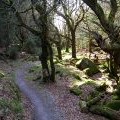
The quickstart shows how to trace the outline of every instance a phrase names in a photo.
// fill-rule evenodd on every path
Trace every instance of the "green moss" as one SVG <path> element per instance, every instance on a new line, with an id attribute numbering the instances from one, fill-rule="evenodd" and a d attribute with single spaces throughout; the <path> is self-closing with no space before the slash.
<path id="1" fill-rule="evenodd" d="M 108 66 L 107 62 L 103 62 L 101 66 L 101 68 L 106 69 L 108 68 Z"/>
<path id="2" fill-rule="evenodd" d="M 98 68 L 96 67 L 90 67 L 92 68 L 87 68 L 84 70 L 86 75 L 90 76 L 94 76 L 93 75 L 100 72 Z"/>
<path id="3" fill-rule="evenodd" d="M 120 110 L 120 100 L 114 100 L 108 103 L 107 104 L 106 106 L 114 110 L 118 110 L 116 111 Z"/>
<path id="4" fill-rule="evenodd" d="M 96 97 L 100 94 L 98 91 L 93 91 L 95 92 L 91 92 L 90 95 L 89 95 L 87 100 L 89 101 Z"/>
<path id="5" fill-rule="evenodd" d="M 93 81 L 87 81 L 86 80 L 85 85 L 92 85 L 96 86 L 97 84 Z"/>
<path id="6" fill-rule="evenodd" d="M 93 68 L 91 67 L 96 68 L 97 68 L 96 64 L 92 62 L 92 61 L 87 58 L 82 58 L 82 59 L 76 62 L 76 67 L 80 69 L 81 70 L 83 70 L 87 68 Z"/>
<path id="7" fill-rule="evenodd" d="M 81 112 L 87 113 L 88 111 L 87 102 L 85 101 L 80 100 L 79 103 L 79 107 L 80 105 Z"/>
<path id="8" fill-rule="evenodd" d="M 119 100 L 119 97 L 116 95 L 112 95 L 112 100 Z"/>
<path id="9" fill-rule="evenodd" d="M 2 115 L 7 116 L 7 114 L 11 113 L 10 112 L 14 113 L 15 117 L 19 119 L 22 119 L 23 115 L 23 108 L 21 103 L 20 102 L 20 101 L 13 99 L 14 100 L 0 99 L 0 114 L 4 114 Z"/>
<path id="10" fill-rule="evenodd" d="M 2 109 L 3 107 L 3 109 L 7 107 L 9 107 L 9 101 L 8 101 L 5 99 L 0 99 L 0 109 Z"/>
<path id="11" fill-rule="evenodd" d="M 76 80 L 81 80 L 80 76 L 77 74 L 72 74 L 74 78 L 78 79 Z"/>
<path id="12" fill-rule="evenodd" d="M 0 78 L 3 78 L 5 75 L 1 70 L 0 73 Z"/>
<path id="13" fill-rule="evenodd" d="M 115 90 L 115 95 L 117 95 L 120 100 L 120 85 L 118 85 L 116 91 Z"/>
<path id="14" fill-rule="evenodd" d="M 109 86 L 105 84 L 107 83 L 103 83 L 103 84 L 97 87 L 96 86 L 96 90 L 102 92 L 102 91 L 106 91 L 106 90 L 108 87 Z"/>
<path id="15" fill-rule="evenodd" d="M 81 88 L 80 90 L 79 86 L 76 85 L 74 86 L 71 88 L 70 87 L 70 92 L 78 96 L 82 93 Z"/>
<path id="16" fill-rule="evenodd" d="M 10 112 L 10 108 L 9 101 L 5 99 L 0 99 L 0 115 L 5 116 Z"/>
<path id="17" fill-rule="evenodd" d="M 103 62 L 99 67 L 99 68 L 104 70 L 104 73 L 108 73 L 109 72 L 108 63 L 107 62 Z"/>
<path id="18" fill-rule="evenodd" d="M 35 61 L 39 60 L 38 56 L 29 56 L 27 59 L 27 61 Z"/>
<path id="19" fill-rule="evenodd" d="M 16 100 L 12 100 L 10 103 L 11 109 L 17 114 L 18 113 L 22 113 L 23 111 L 22 105 L 20 101 Z"/>
<path id="20" fill-rule="evenodd" d="M 41 66 L 34 66 L 29 69 L 29 73 L 35 72 L 39 72 L 41 70 Z"/>
<path id="21" fill-rule="evenodd" d="M 80 69 L 80 70 L 84 70 L 86 75 L 91 76 L 99 72 L 100 72 L 98 68 L 95 63 L 94 63 L 90 60 L 87 58 L 83 58 L 77 62 L 76 63 L 76 67 Z"/>

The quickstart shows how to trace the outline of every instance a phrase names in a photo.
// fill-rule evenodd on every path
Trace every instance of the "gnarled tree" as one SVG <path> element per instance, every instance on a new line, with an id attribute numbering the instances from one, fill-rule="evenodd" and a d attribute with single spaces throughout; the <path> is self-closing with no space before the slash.
<path id="1" fill-rule="evenodd" d="M 49 34 L 48 23 L 48 17 L 51 12 L 54 8 L 57 2 L 53 2 L 52 1 L 53 5 L 48 7 L 48 3 L 49 5 L 51 1 L 43 0 L 39 1 L 35 0 L 31 0 L 31 4 L 28 8 L 23 11 L 19 11 L 21 10 L 17 9 L 17 5 L 15 4 L 17 0 L 16 1 L 8 0 L 2 0 L 2 3 L 6 5 L 9 9 L 10 10 L 14 13 L 18 21 L 18 27 L 23 27 L 25 28 L 33 34 L 33 35 L 38 36 L 41 42 L 40 48 L 41 46 L 42 50 L 42 51 L 40 55 L 39 56 L 42 66 L 43 77 L 43 81 L 47 82 L 48 81 L 55 81 L 55 68 L 53 60 L 53 53 L 50 41 L 49 42 L 48 32 Z M 28 11 L 32 11 L 31 12 L 32 19 L 35 25 L 35 27 L 28 25 L 30 24 L 25 23 L 22 17 L 23 15 L 21 14 L 28 12 Z M 48 64 L 48 59 L 50 62 L 50 64 L 51 72 L 50 72 Z M 37 15 L 35 14 L 36 12 L 37 14 Z"/>
<path id="2" fill-rule="evenodd" d="M 120 27 L 115 24 L 115 16 L 117 12 L 118 8 L 117 0 L 109 0 L 108 2 L 110 6 L 110 11 L 108 16 L 105 14 L 104 9 L 105 8 L 102 8 L 98 1 L 100 0 L 83 0 L 94 12 L 98 18 L 100 22 L 100 25 L 98 22 L 98 24 L 102 29 L 108 36 L 108 39 L 104 39 L 102 35 L 101 36 L 98 32 L 94 31 L 91 31 L 91 32 L 95 39 L 98 45 L 103 51 L 107 52 L 110 56 L 110 64 L 109 69 L 110 73 L 114 76 L 118 84 L 119 78 L 117 74 L 117 70 L 120 66 L 120 36 Z"/>
<path id="3" fill-rule="evenodd" d="M 67 27 L 70 32 L 70 38 L 67 39 L 71 40 L 72 52 L 72 58 L 76 58 L 76 32 L 77 28 L 81 22 L 82 22 L 84 18 L 85 12 L 83 5 L 84 4 L 79 1 L 75 0 L 71 1 L 71 0 L 64 1 L 60 0 L 62 9 L 63 12 L 59 11 L 61 10 L 56 10 L 56 13 L 64 19 L 66 23 Z"/>

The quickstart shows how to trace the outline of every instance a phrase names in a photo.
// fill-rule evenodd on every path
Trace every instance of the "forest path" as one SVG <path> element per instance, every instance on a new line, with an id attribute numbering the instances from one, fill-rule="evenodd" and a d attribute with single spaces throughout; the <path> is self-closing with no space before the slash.
<path id="1" fill-rule="evenodd" d="M 23 65 L 17 69 L 15 73 L 16 77 L 16 83 L 20 89 L 23 93 L 24 94 L 29 98 L 34 107 L 33 120 L 63 120 L 62 118 L 63 114 L 56 108 L 54 104 L 54 100 L 53 100 L 51 95 L 49 93 L 42 89 L 38 89 L 33 85 L 27 81 L 26 80 L 26 73 L 28 69 L 33 65 L 30 64 L 25 64 Z"/>

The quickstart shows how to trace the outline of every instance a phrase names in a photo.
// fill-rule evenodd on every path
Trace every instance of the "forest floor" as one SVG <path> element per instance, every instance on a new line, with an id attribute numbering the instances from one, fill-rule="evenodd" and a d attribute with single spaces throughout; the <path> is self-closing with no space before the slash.
<path id="1" fill-rule="evenodd" d="M 70 88 L 73 84 L 74 83 L 78 84 L 73 76 L 73 70 L 75 74 L 76 73 L 79 72 L 77 73 L 83 74 L 72 66 L 68 66 L 68 64 L 65 69 L 64 66 L 59 64 L 55 67 L 58 71 L 61 70 L 63 74 L 57 74 L 56 77 L 56 81 L 57 82 L 53 83 L 44 84 L 40 82 L 40 79 L 37 80 L 36 78 L 41 75 L 40 69 L 40 62 L 24 62 L 23 60 L 19 61 L 10 63 L 12 67 L 2 62 L 0 62 L 1 69 L 9 73 L 9 74 L 14 72 L 15 74 L 15 79 L 17 84 L 22 92 L 22 101 L 24 108 L 24 119 L 27 120 L 34 120 L 32 119 L 39 120 L 107 120 L 106 118 L 96 115 L 89 113 L 82 113 L 80 110 L 79 104 L 80 96 L 77 96 L 71 93 L 70 92 Z M 99 73 L 97 75 L 93 77 L 94 79 L 99 78 L 101 78 Z M 1 82 L 4 87 L 6 83 Z M 86 91 L 89 91 L 89 88 L 86 88 Z M 5 94 L 4 92 L 4 96 L 8 96 Z M 13 120 L 11 119 L 5 119 L 8 120 Z M 103 77 L 102 80 L 104 79 Z"/>
<path id="2" fill-rule="evenodd" d="M 18 84 L 21 89 L 29 98 L 33 104 L 35 109 L 35 120 L 97 120 L 106 120 L 106 119 L 100 116 L 91 114 L 91 113 L 86 114 L 80 112 L 79 103 L 79 97 L 78 97 L 74 95 L 69 92 L 69 87 L 71 83 L 72 79 L 70 80 L 69 76 L 58 77 L 56 83 L 42 84 L 39 81 L 37 82 L 30 81 L 32 80 L 37 76 L 29 73 L 24 72 L 31 66 L 31 64 L 35 65 L 39 65 L 41 63 L 37 62 L 33 62 L 26 65 L 22 68 L 17 71 L 17 78 Z M 26 76 L 27 81 L 25 81 L 25 73 L 27 77 Z"/>
<path id="3" fill-rule="evenodd" d="M 17 85 L 16 87 L 15 80 L 15 70 L 18 65 L 18 62 L 16 61 L 11 61 L 9 59 L 7 63 L 6 63 L 2 61 L 0 61 L 0 73 L 1 71 L 4 75 L 4 77 L 2 78 L 0 78 L 0 120 L 22 120 L 24 117 L 24 120 L 32 120 L 33 106 L 27 96 L 21 92 L 20 91 L 18 87 Z"/>

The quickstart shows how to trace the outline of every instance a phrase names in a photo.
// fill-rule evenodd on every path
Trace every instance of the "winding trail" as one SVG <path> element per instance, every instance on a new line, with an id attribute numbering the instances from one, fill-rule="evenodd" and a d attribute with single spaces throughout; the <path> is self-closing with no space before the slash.
<path id="1" fill-rule="evenodd" d="M 34 114 L 33 112 L 34 117 L 33 120 L 63 120 L 62 118 L 63 114 L 56 108 L 54 104 L 54 100 L 53 100 L 51 95 L 43 90 L 38 89 L 31 84 L 29 83 L 25 80 L 25 76 L 27 69 L 31 67 L 31 64 L 26 64 L 20 67 L 20 68 L 16 70 L 16 83 L 20 89 L 23 93 L 24 94 L 29 98 L 34 107 Z"/>

